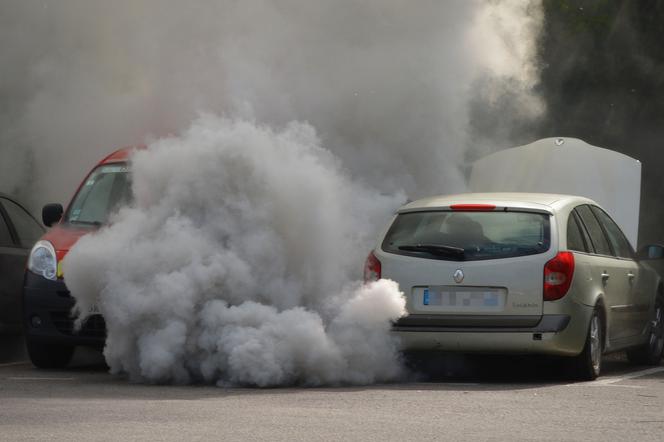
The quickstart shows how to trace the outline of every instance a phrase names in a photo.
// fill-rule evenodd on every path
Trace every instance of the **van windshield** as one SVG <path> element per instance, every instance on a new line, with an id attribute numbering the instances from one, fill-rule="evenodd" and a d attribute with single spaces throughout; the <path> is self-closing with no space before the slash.
<path id="1" fill-rule="evenodd" d="M 437 211 L 405 213 L 398 215 L 382 243 L 382 249 L 386 252 L 432 259 L 467 261 L 515 257 L 542 253 L 548 250 L 550 245 L 550 228 L 549 215 L 538 213 L 510 212 L 454 212 Z"/>
<path id="2" fill-rule="evenodd" d="M 123 205 L 127 204 L 131 198 L 131 188 L 129 171 L 126 163 L 117 163 L 97 167 L 89 176 L 76 195 L 68 211 L 66 220 L 71 223 L 80 224 L 101 225 L 106 223 L 110 214 L 116 211 Z"/>

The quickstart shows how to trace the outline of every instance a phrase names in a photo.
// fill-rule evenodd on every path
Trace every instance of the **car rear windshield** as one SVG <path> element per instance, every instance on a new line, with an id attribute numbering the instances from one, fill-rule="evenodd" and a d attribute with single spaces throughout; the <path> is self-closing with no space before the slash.
<path id="1" fill-rule="evenodd" d="M 116 211 L 123 205 L 129 202 L 131 195 L 130 178 L 127 165 L 123 163 L 99 166 L 91 173 L 74 198 L 66 217 L 69 223 L 99 225 L 106 223 L 110 214 Z"/>
<path id="2" fill-rule="evenodd" d="M 542 253 L 548 250 L 550 245 L 550 223 L 548 214 L 519 212 L 464 212 L 432 211 L 430 212 L 415 212 L 399 214 L 387 234 L 382 244 L 382 249 L 389 253 L 433 259 L 468 261 L 516 257 Z"/>

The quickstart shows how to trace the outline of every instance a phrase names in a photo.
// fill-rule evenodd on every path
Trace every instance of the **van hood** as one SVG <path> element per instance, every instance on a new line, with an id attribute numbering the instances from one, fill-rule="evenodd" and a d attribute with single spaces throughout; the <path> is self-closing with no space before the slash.
<path id="1" fill-rule="evenodd" d="M 63 224 L 57 224 L 46 233 L 42 238 L 42 239 L 50 242 L 55 249 L 57 258 L 58 261 L 62 260 L 66 255 L 72 246 L 83 236 L 97 230 L 96 226 L 76 225 L 65 223 Z"/>

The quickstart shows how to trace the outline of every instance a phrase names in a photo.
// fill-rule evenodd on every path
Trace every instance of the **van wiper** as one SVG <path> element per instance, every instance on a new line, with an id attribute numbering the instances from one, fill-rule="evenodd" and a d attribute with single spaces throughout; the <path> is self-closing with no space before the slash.
<path id="1" fill-rule="evenodd" d="M 446 245 L 428 244 L 417 244 L 415 245 L 403 245 L 398 247 L 399 250 L 407 251 L 422 252 L 426 252 L 434 255 L 459 258 L 464 258 L 465 254 L 465 250 L 463 248 Z"/>

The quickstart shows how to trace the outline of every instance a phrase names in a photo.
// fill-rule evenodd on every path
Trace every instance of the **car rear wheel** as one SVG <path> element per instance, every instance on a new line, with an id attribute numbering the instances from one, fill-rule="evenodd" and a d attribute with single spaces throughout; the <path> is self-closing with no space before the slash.
<path id="1" fill-rule="evenodd" d="M 664 350 L 664 299 L 660 295 L 656 300 L 655 304 L 654 315 L 650 325 L 650 334 L 648 340 L 644 345 L 627 351 L 627 356 L 630 362 L 637 364 L 648 365 L 659 365 L 661 361 Z"/>
<path id="2" fill-rule="evenodd" d="M 72 358 L 74 350 L 74 346 L 58 345 L 53 345 L 34 342 L 27 338 L 26 339 L 26 344 L 29 357 L 34 366 L 41 368 L 53 369 L 54 368 L 63 368 L 68 365 Z"/>
<path id="3" fill-rule="evenodd" d="M 598 308 L 595 308 L 590 321 L 583 351 L 577 356 L 570 360 L 570 373 L 574 379 L 587 381 L 596 379 L 599 375 L 601 370 L 603 347 L 603 336 L 604 330 L 602 316 Z"/>

